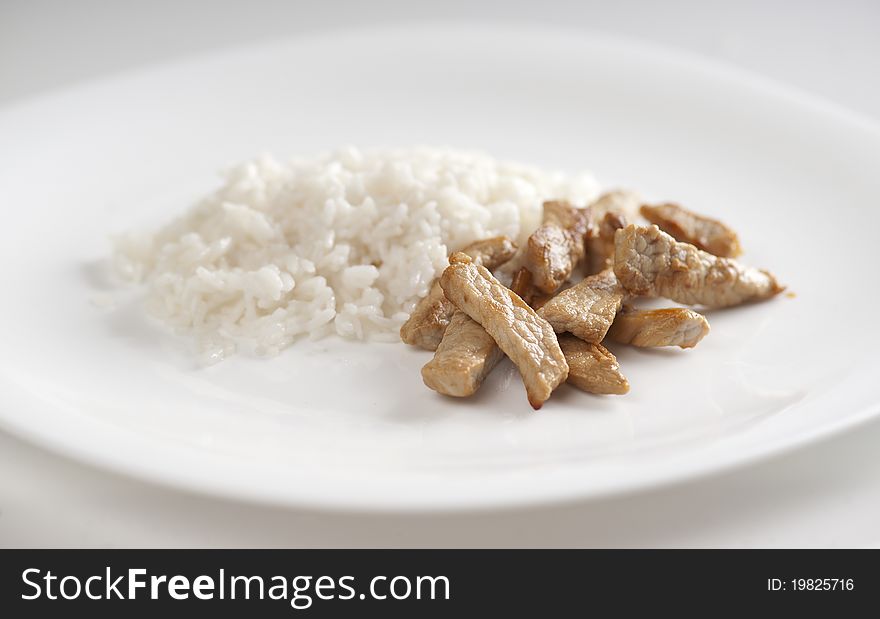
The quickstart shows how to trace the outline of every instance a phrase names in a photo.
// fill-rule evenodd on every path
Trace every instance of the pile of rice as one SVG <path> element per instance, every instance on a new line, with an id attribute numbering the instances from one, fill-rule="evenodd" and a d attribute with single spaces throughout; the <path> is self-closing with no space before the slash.
<path id="1" fill-rule="evenodd" d="M 194 336 L 204 363 L 217 362 L 243 346 L 260 355 L 274 355 L 303 335 L 318 337 L 333 333 L 348 338 L 399 341 L 398 329 L 447 264 L 448 254 L 477 239 L 505 234 L 522 242 L 539 223 L 542 200 L 556 198 L 585 203 L 595 198 L 599 188 L 589 173 L 570 177 L 512 163 L 499 162 L 483 154 L 426 148 L 362 151 L 350 146 L 312 159 L 295 159 L 285 163 L 266 155 L 227 170 L 222 186 L 183 215 L 155 232 L 126 234 L 115 240 L 115 265 L 122 278 L 146 285 L 149 311 L 179 332 Z"/>

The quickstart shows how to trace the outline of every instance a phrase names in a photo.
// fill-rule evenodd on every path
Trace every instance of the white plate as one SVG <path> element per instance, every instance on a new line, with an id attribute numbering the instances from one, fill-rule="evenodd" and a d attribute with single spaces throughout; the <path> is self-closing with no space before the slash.
<path id="1" fill-rule="evenodd" d="M 8 107 L 0 112 L 0 255 L 0 417 L 3 427 L 35 442 L 117 471 L 206 492 L 284 504 L 363 509 L 465 509 L 587 497 L 656 485 L 743 464 L 851 426 L 878 413 L 878 329 L 870 317 L 878 304 L 875 239 L 878 221 L 880 130 L 864 121 L 758 79 L 692 58 L 624 42 L 548 31 L 422 28 L 330 34 L 215 55 L 119 77 Z M 89 298 L 110 288 L 106 272 L 107 234 L 164 220 L 215 186 L 214 170 L 259 152 L 307 155 L 345 143 L 364 145 L 439 144 L 482 149 L 496 156 L 573 171 L 591 167 L 601 182 L 637 188 L 653 199 L 672 199 L 727 219 L 741 232 L 748 262 L 774 269 L 798 296 L 711 314 L 712 334 L 693 352 L 616 349 L 633 389 L 626 397 L 597 398 L 564 387 L 537 414 L 528 407 L 517 374 L 508 363 L 498 368 L 475 399 L 461 402 L 441 398 L 421 385 L 418 369 L 431 355 L 399 345 L 355 344 L 334 340 L 296 345 L 270 361 L 241 358 L 198 370 L 182 342 L 151 322 L 129 300 L 113 310 L 95 308 Z"/>

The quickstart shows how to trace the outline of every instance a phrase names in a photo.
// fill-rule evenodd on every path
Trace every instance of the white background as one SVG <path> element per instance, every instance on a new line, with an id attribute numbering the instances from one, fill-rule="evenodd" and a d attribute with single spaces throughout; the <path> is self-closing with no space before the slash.
<path id="1" fill-rule="evenodd" d="M 628 497 L 547 508 L 451 516 L 348 515 L 266 508 L 183 494 L 98 471 L 41 451 L 0 432 L 0 546 L 787 546 L 880 546 L 880 459 L 876 458 L 880 423 L 875 423 L 825 443 L 723 476 Z M 356 25 L 424 20 L 539 23 L 624 35 L 702 54 L 766 75 L 876 119 L 880 116 L 880 3 L 868 1 L 828 2 L 602 2 L 584 1 L 482 2 L 451 0 L 433 3 L 380 0 L 368 2 L 192 1 L 117 2 L 94 0 L 76 2 L 0 0 L 0 105 L 80 81 L 184 55 L 276 37 Z"/>

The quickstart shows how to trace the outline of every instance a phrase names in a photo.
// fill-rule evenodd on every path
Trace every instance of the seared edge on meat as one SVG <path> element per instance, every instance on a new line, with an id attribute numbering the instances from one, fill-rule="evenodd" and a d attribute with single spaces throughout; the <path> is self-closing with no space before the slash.
<path id="1" fill-rule="evenodd" d="M 610 269 L 586 278 L 574 286 L 560 293 L 548 301 L 539 311 L 539 315 L 549 322 L 557 333 L 569 332 L 585 341 L 598 344 L 603 340 L 624 300 L 625 292 Z"/>
<path id="2" fill-rule="evenodd" d="M 585 240 L 590 228 L 590 209 L 572 207 L 569 203 L 552 201 L 544 203 L 543 223 L 528 239 L 525 256 L 525 264 L 533 276 L 533 284 L 544 293 L 552 293 L 568 279 L 574 269 L 584 257 L 586 252 Z"/>
<path id="3" fill-rule="evenodd" d="M 613 266 L 614 242 L 614 234 L 617 229 L 624 227 L 629 222 L 633 221 L 638 212 L 641 201 L 641 196 L 635 192 L 624 190 L 613 190 L 603 194 L 590 205 L 592 231 L 587 240 L 588 264 L 588 274 L 594 274 Z"/>
<path id="4" fill-rule="evenodd" d="M 409 318 L 401 327 L 400 332 L 401 339 L 408 344 L 418 346 L 427 350 L 436 350 L 441 341 L 455 308 L 446 298 L 438 281 L 434 281 L 428 294 L 419 301 Z M 514 256 L 517 246 L 509 237 L 499 236 L 474 242 L 461 250 L 476 262 L 491 270 L 496 268 Z"/>
<path id="5" fill-rule="evenodd" d="M 510 288 L 514 292 L 519 296 L 532 308 L 537 311 L 553 297 L 540 292 L 532 284 L 532 279 L 531 272 L 525 267 L 521 267 L 513 276 Z"/>
<path id="6" fill-rule="evenodd" d="M 617 230 L 626 226 L 626 220 L 622 214 L 615 212 L 607 212 L 593 229 L 592 234 L 588 240 L 589 273 L 594 274 L 613 267 L 614 249 L 614 238 Z"/>
<path id="7" fill-rule="evenodd" d="M 620 373 L 619 366 L 613 354 L 599 344 L 588 343 L 570 334 L 562 334 L 557 336 L 559 344 L 569 366 L 568 382 L 585 391 L 598 394 L 623 394 L 629 390 L 629 385 L 625 377 Z M 513 276 L 512 290 L 532 304 L 532 299 L 547 300 L 532 288 L 530 280 L 530 272 L 524 268 Z"/>
<path id="8" fill-rule="evenodd" d="M 650 222 L 679 241 L 691 244 L 702 250 L 720 257 L 735 257 L 743 253 L 736 232 L 720 221 L 715 219 L 698 214 L 673 203 L 654 205 L 642 205 L 639 212 Z"/>
<path id="9" fill-rule="evenodd" d="M 486 268 L 473 263 L 468 256 L 462 253 L 455 253 L 450 259 L 450 265 L 441 275 L 440 284 L 447 298 L 486 330 L 505 354 L 509 357 L 520 370 L 530 403 L 537 410 L 559 384 L 568 376 L 568 367 L 552 327 L 535 313 L 520 297 L 499 283 Z"/>
<path id="10" fill-rule="evenodd" d="M 743 266 L 733 259 L 715 256 L 686 243 L 680 243 L 654 225 L 647 227 L 630 225 L 616 233 L 614 271 L 621 284 L 632 294 L 665 297 L 684 304 L 705 306 L 711 308 L 725 307 L 775 296 L 784 289 L 768 271 Z"/>
<path id="11" fill-rule="evenodd" d="M 559 343 L 569 365 L 568 383 L 584 391 L 596 394 L 616 394 L 621 395 L 629 392 L 629 383 L 620 371 L 619 365 L 613 354 L 600 344 L 589 343 L 569 334 L 559 335 Z"/>
<path id="12" fill-rule="evenodd" d="M 618 214 L 627 220 L 633 220 L 638 213 L 639 206 L 642 202 L 642 198 L 638 193 L 629 190 L 615 189 L 604 193 L 597 198 L 590 206 L 592 216 L 595 222 L 601 221 L 605 214 L 610 212 Z"/>
<path id="13" fill-rule="evenodd" d="M 529 305 L 532 306 L 532 299 L 535 294 L 535 290 L 532 284 L 532 276 L 530 271 L 525 267 L 521 267 L 513 274 L 510 289 Z"/>
<path id="14" fill-rule="evenodd" d="M 703 315 L 686 308 L 671 308 L 642 310 L 625 306 L 617 315 L 607 334 L 614 341 L 639 347 L 652 347 L 675 346 L 686 348 L 694 347 L 710 330 L 709 323 Z"/>
<path id="15" fill-rule="evenodd" d="M 478 390 L 484 379 L 502 358 L 503 354 L 493 339 L 483 327 L 460 310 L 456 309 L 433 358 L 422 368 L 421 372 L 425 385 L 441 394 L 457 397 L 470 396 Z"/>
<path id="16" fill-rule="evenodd" d="M 427 350 L 436 350 L 448 325 L 455 308 L 446 298 L 437 280 L 435 281 L 428 294 L 419 301 L 409 318 L 401 327 L 400 332 L 401 339 L 407 344 L 414 345 Z"/>

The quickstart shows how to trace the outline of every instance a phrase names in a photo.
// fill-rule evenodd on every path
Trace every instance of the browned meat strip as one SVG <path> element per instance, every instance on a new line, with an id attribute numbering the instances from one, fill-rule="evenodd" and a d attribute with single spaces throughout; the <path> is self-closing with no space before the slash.
<path id="1" fill-rule="evenodd" d="M 535 291 L 531 299 L 530 306 L 537 311 L 541 309 L 545 304 L 551 300 L 552 296 L 536 292 Z"/>
<path id="2" fill-rule="evenodd" d="M 655 205 L 642 205 L 640 211 L 642 216 L 679 241 L 691 244 L 702 250 L 720 257 L 736 257 L 742 253 L 738 237 L 734 231 L 719 220 L 700 215 L 673 203 Z"/>
<path id="3" fill-rule="evenodd" d="M 615 212 L 606 212 L 604 216 L 593 229 L 593 233 L 588 241 L 590 273 L 594 274 L 613 267 L 614 245 L 614 238 L 617 230 L 626 226 L 626 220 L 622 214 Z"/>
<path id="4" fill-rule="evenodd" d="M 595 394 L 626 394 L 629 390 L 629 383 L 620 371 L 620 367 L 614 355 L 600 344 L 589 343 L 568 334 L 559 335 L 559 343 L 569 365 L 569 372 L 567 382 L 580 389 Z"/>
<path id="5" fill-rule="evenodd" d="M 585 240 L 590 228 L 590 209 L 577 208 L 563 202 L 544 202 L 543 224 L 529 237 L 525 257 L 525 264 L 532 274 L 534 285 L 543 292 L 552 293 L 568 279 L 574 269 L 586 255 Z"/>
<path id="6" fill-rule="evenodd" d="M 585 341 L 598 344 L 603 340 L 624 300 L 625 292 L 610 269 L 586 278 L 574 286 L 560 293 L 551 299 L 539 310 L 539 314 L 549 322 L 557 333 L 570 332 Z"/>
<path id="7" fill-rule="evenodd" d="M 599 221 L 609 212 L 615 213 L 627 220 L 631 220 L 637 215 L 639 206 L 641 202 L 641 197 L 635 191 L 619 190 L 612 190 L 602 194 L 599 198 L 590 205 L 591 212 L 595 222 Z"/>
<path id="8" fill-rule="evenodd" d="M 708 322 L 704 316 L 692 310 L 684 308 L 673 308 L 642 310 L 625 306 L 617 315 L 607 335 L 615 341 L 640 347 L 678 346 L 682 348 L 693 348 L 710 330 Z"/>
<path id="9" fill-rule="evenodd" d="M 539 292 L 532 284 L 531 272 L 526 267 L 522 267 L 513 275 L 511 286 L 511 290 L 519 296 L 531 307 L 537 311 L 553 297 Z"/>
<path id="10" fill-rule="evenodd" d="M 436 350 L 448 325 L 455 308 L 446 298 L 436 280 L 427 295 L 419 301 L 409 318 L 401 327 L 400 332 L 401 339 L 406 343 L 430 350 Z M 516 252 L 516 244 L 505 235 L 474 242 L 462 251 L 476 262 L 491 270 L 496 268 L 510 259 Z"/>
<path id="11" fill-rule="evenodd" d="M 430 388 L 442 394 L 457 397 L 470 396 L 478 390 L 484 379 L 504 356 L 491 336 L 485 331 L 483 327 L 460 310 L 456 309 L 432 360 L 425 365 L 421 371 L 424 383 Z"/>
<path id="12" fill-rule="evenodd" d="M 447 298 L 486 330 L 505 354 L 517 365 L 522 376 L 530 404 L 536 409 L 540 408 L 558 384 L 566 380 L 568 368 L 552 327 L 535 313 L 520 297 L 499 283 L 486 268 L 473 263 L 467 255 L 458 252 L 450 258 L 450 265 L 441 276 L 440 284 Z"/>
<path id="13" fill-rule="evenodd" d="M 408 344 L 418 346 L 427 350 L 436 350 L 449 323 L 454 307 L 445 297 L 439 283 L 435 280 L 428 294 L 419 301 L 409 318 L 401 327 L 400 332 L 401 339 Z"/>
<path id="14" fill-rule="evenodd" d="M 532 285 L 532 280 L 531 273 L 526 267 L 522 267 L 513 274 L 510 289 L 524 300 L 527 304 L 531 305 L 531 301 L 535 291 Z"/>
<path id="15" fill-rule="evenodd" d="M 732 259 L 718 257 L 698 249 L 692 245 L 678 242 L 656 226 L 644 227 L 630 225 L 616 233 L 614 272 L 623 286 L 632 294 L 665 297 L 684 304 L 712 307 L 724 307 L 771 297 L 785 290 L 769 272 L 743 266 Z"/>
<path id="16" fill-rule="evenodd" d="M 590 206 L 592 229 L 592 234 L 588 236 L 587 247 L 589 260 L 588 269 L 588 274 L 594 274 L 612 266 L 614 250 L 614 234 L 616 230 L 623 227 L 637 215 L 641 197 L 634 192 L 622 190 L 613 190 L 603 194 Z"/>

